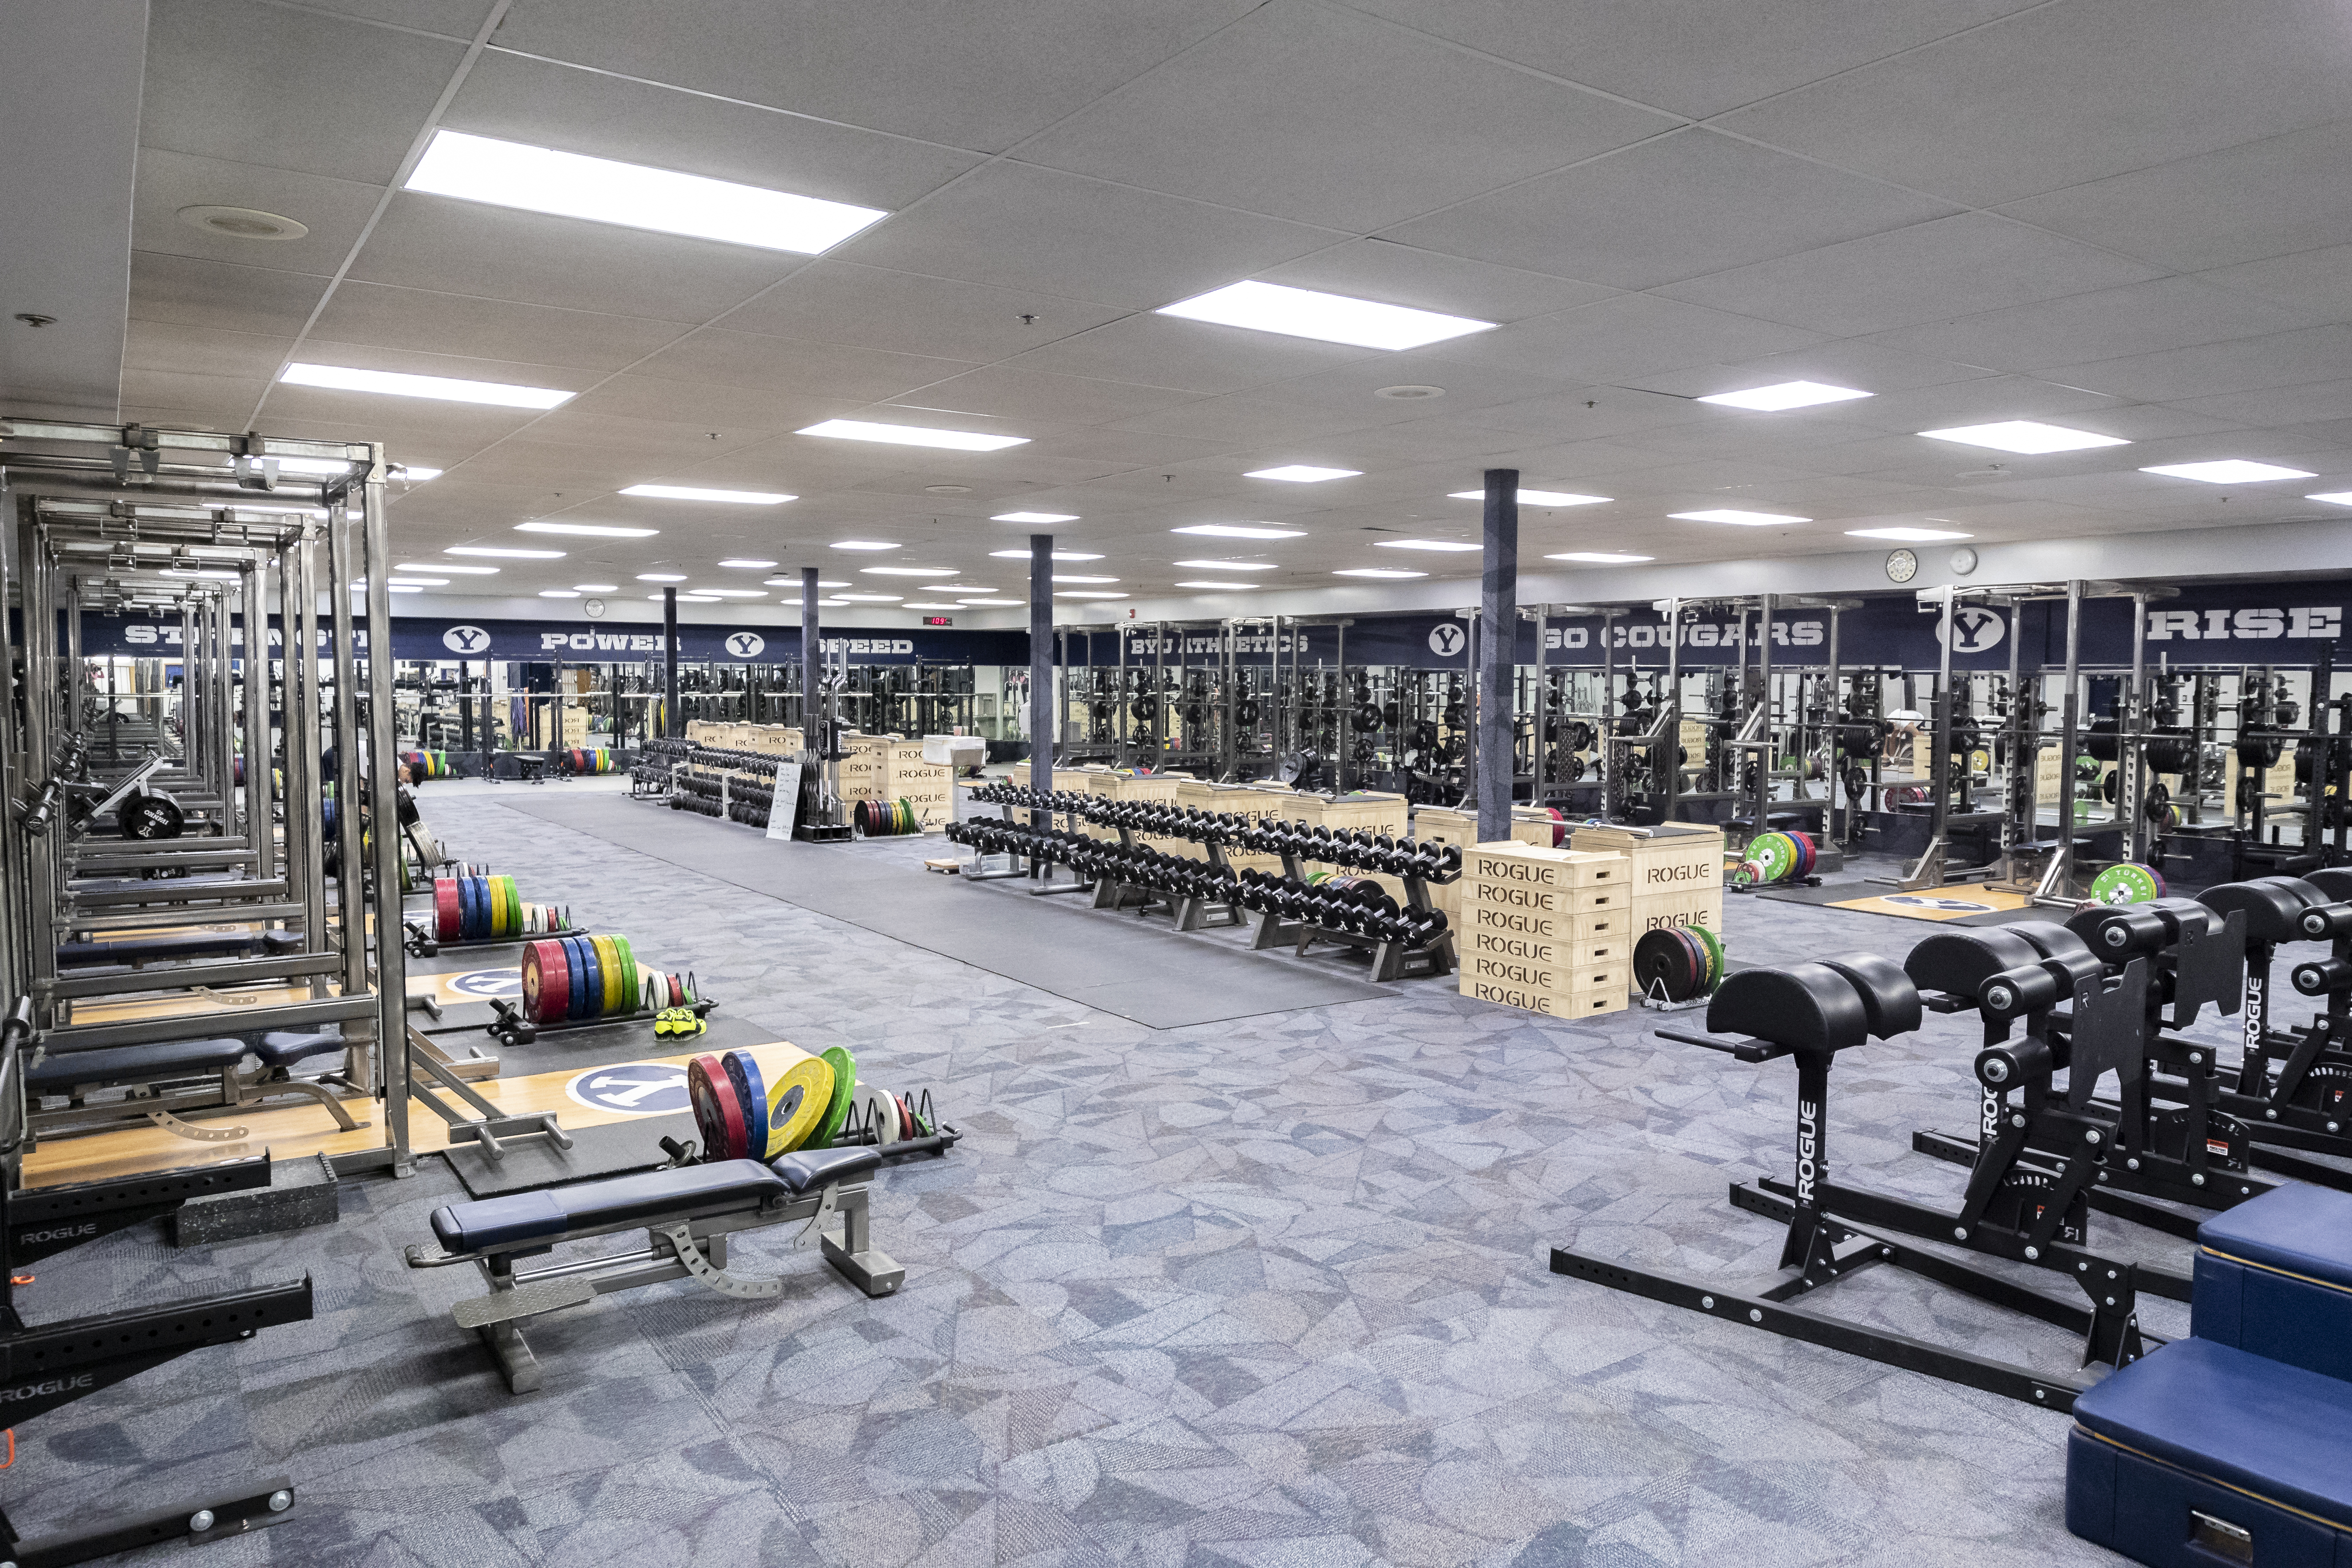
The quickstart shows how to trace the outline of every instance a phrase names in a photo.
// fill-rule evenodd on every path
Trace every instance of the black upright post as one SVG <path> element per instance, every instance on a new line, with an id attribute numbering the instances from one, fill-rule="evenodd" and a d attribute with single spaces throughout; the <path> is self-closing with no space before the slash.
<path id="1" fill-rule="evenodd" d="M 1477 819 L 1480 842 L 1496 842 L 1509 838 L 1516 763 L 1514 712 L 1517 618 L 1517 574 L 1519 471 L 1492 468 L 1485 473 L 1480 668 L 1477 699 Z"/>
<path id="2" fill-rule="evenodd" d="M 1056 725 L 1054 685 L 1053 604 L 1053 535 L 1034 534 L 1030 539 L 1030 683 L 1031 788 L 1041 792 L 1051 790 Z M 1033 815 L 1033 822 L 1039 826 L 1050 826 L 1050 814 L 1040 813 Z"/>
<path id="3" fill-rule="evenodd" d="M 801 660 L 801 724 L 803 733 L 803 751 L 815 746 L 820 711 L 817 705 L 821 667 L 819 567 L 808 566 L 802 568 Z"/>
<path id="4" fill-rule="evenodd" d="M 663 595 L 664 634 L 664 719 L 662 732 L 664 738 L 676 740 L 685 732 L 678 709 L 677 588 L 666 586 Z"/>

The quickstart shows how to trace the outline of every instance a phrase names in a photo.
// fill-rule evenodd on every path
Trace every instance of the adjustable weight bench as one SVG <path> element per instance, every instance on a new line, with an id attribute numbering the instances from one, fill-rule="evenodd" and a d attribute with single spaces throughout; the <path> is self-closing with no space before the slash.
<path id="1" fill-rule="evenodd" d="M 443 1206 L 430 1217 L 437 1246 L 410 1245 L 405 1254 L 412 1268 L 476 1264 L 491 1288 L 488 1294 L 458 1302 L 452 1313 L 459 1325 L 478 1331 L 513 1394 L 540 1388 L 541 1369 L 518 1326 L 521 1320 L 588 1303 L 599 1295 L 688 1277 L 719 1294 L 740 1300 L 773 1300 L 785 1289 L 783 1278 L 750 1279 L 729 1272 L 725 1247 L 731 1233 L 797 1221 L 820 1238 L 824 1258 L 870 1298 L 892 1294 L 905 1279 L 902 1267 L 872 1247 L 869 1227 L 870 1178 L 888 1156 L 944 1152 L 960 1136 L 951 1131 L 893 1144 L 791 1152 L 767 1163 L 749 1159 L 712 1162 Z M 560 1244 L 643 1227 L 648 1246 L 640 1250 L 518 1267 L 519 1260 L 549 1253 Z"/>
<path id="2" fill-rule="evenodd" d="M 343 1131 L 368 1125 L 354 1119 L 328 1085 L 291 1076 L 292 1065 L 310 1057 L 345 1048 L 339 1028 L 315 1031 L 271 1031 L 255 1039 L 223 1037 L 47 1053 L 24 1074 L 27 1097 L 66 1097 L 72 1102 L 64 1110 L 29 1109 L 27 1119 L 36 1136 L 104 1130 L 120 1125 L 125 1110 L 143 1114 L 158 1127 L 197 1142 L 226 1142 L 245 1139 L 249 1130 L 240 1125 L 202 1125 L 184 1121 L 178 1111 L 251 1109 L 281 1092 L 306 1096 L 325 1107 Z M 82 1103 L 89 1091 L 127 1087 L 134 1091 L 126 1102 Z M 258 1059 L 260 1068 L 249 1074 L 239 1069 L 248 1054 Z M 188 1080 L 213 1079 L 198 1089 Z"/>

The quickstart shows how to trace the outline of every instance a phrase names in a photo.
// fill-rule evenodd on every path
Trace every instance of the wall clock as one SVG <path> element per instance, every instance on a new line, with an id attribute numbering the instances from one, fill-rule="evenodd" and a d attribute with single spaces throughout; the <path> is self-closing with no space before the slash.
<path id="1" fill-rule="evenodd" d="M 1892 551 L 1885 559 L 1885 573 L 1890 581 L 1898 584 L 1906 584 L 1916 576 L 1918 569 L 1918 562 L 1916 552 L 1909 549 L 1904 548 Z"/>

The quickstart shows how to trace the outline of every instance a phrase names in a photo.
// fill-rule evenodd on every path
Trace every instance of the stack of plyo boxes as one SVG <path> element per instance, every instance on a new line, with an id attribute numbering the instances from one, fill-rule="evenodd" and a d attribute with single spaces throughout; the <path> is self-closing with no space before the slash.
<path id="1" fill-rule="evenodd" d="M 1455 924 L 1461 994 L 1549 1016 L 1574 1018 L 1612 1012 L 1627 1006 L 1630 993 L 1629 860 L 1624 854 L 1585 852 L 1509 840 L 1476 845 L 1465 854 Z"/>

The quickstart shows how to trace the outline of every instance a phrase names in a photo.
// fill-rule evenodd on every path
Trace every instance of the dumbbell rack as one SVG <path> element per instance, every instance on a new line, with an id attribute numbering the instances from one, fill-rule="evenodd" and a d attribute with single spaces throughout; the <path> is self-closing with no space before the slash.
<path id="1" fill-rule="evenodd" d="M 1215 915 L 1214 924 L 1232 926 L 1244 925 L 1244 912 L 1236 904 L 1188 895 L 1171 896 L 1147 885 L 1124 882 L 1106 877 L 1096 879 L 1092 908 L 1118 910 L 1129 908 L 1129 894 L 1140 896 L 1132 907 L 1139 917 L 1165 911 L 1171 917 L 1175 931 L 1189 931 L 1204 929 Z M 1202 841 L 1207 853 L 1203 864 L 1217 873 L 1221 880 L 1230 879 L 1231 870 L 1221 842 L 1213 839 Z M 1134 848 L 1132 831 L 1124 826 L 1115 828 L 1122 850 Z"/>
<path id="2" fill-rule="evenodd" d="M 1426 947 L 1415 948 L 1405 943 L 1297 921 L 1286 920 L 1276 910 L 1264 910 L 1254 913 L 1252 950 L 1264 951 L 1284 942 L 1294 942 L 1294 955 L 1304 957 L 1317 941 L 1328 941 L 1371 952 L 1370 979 L 1381 983 L 1409 977 L 1442 977 L 1456 969 L 1453 935 L 1449 928 Z M 1405 874 L 1400 878 L 1407 892 L 1406 910 L 1425 914 L 1432 910 L 1423 878 Z M 1306 883 L 1303 863 L 1296 852 L 1286 850 L 1280 854 L 1286 877 L 1294 882 Z"/>

